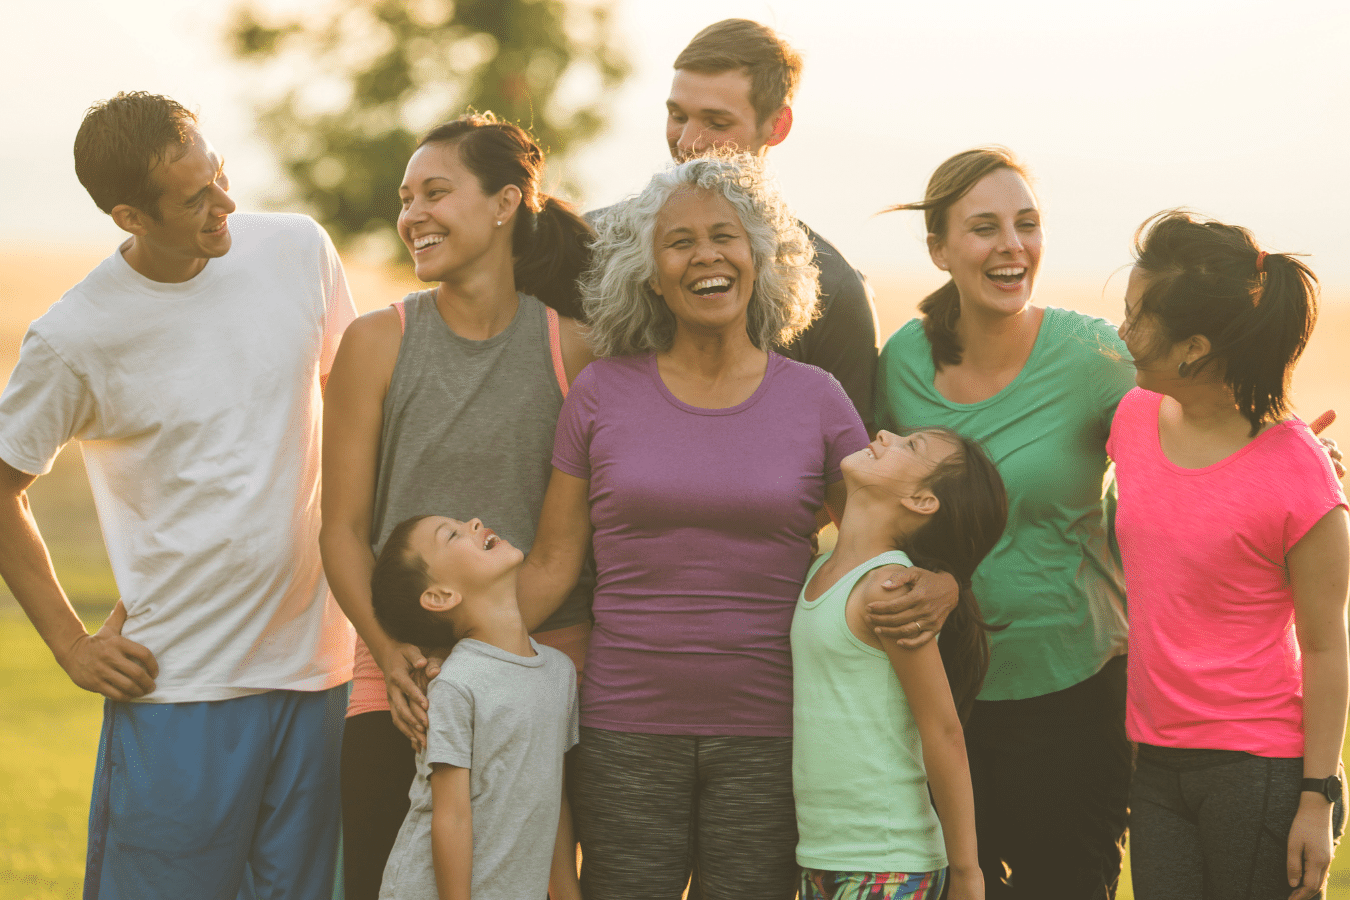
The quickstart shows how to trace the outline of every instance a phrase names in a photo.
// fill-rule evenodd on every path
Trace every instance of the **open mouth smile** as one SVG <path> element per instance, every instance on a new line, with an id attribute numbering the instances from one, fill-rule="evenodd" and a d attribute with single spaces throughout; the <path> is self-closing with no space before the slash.
<path id="1" fill-rule="evenodd" d="M 729 291 L 735 280 L 726 276 L 714 276 L 698 280 L 689 286 L 689 290 L 698 296 L 709 297 L 723 294 Z"/>
<path id="2" fill-rule="evenodd" d="M 1028 270 L 1023 266 L 1010 266 L 992 269 L 985 273 L 987 278 L 999 285 L 1008 286 L 1014 286 L 1020 284 L 1024 279 Z"/>

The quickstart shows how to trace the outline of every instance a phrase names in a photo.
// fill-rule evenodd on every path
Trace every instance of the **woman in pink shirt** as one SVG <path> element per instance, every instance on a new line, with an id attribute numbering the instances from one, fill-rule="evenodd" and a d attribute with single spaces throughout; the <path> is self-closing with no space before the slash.
<path id="1" fill-rule="evenodd" d="M 1138 386 L 1119 403 L 1107 449 L 1117 466 L 1120 497 L 1117 525 L 1131 609 L 1126 733 L 1140 745 L 1131 797 L 1132 873 L 1138 900 L 1165 898 L 1310 898 L 1322 891 L 1343 814 L 1343 783 L 1338 773 L 1348 696 L 1346 609 L 1350 543 L 1346 501 L 1328 459 L 1308 427 L 1289 413 L 1289 378 L 1316 319 L 1316 278 L 1292 256 L 1262 252 L 1246 230 L 1169 211 L 1145 223 L 1137 237 L 1121 335 L 1136 363 Z"/>

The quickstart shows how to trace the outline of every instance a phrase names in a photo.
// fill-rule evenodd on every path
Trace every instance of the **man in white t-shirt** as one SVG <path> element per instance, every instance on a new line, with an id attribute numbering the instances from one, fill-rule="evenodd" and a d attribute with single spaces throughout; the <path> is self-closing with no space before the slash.
<path id="1" fill-rule="evenodd" d="M 355 317 L 340 262 L 325 232 L 307 216 L 234 214 L 222 160 L 197 128 L 196 116 L 166 97 L 132 92 L 92 107 L 75 141 L 76 173 L 96 203 L 131 237 L 30 327 L 17 365 L 0 399 L 0 574 L 73 682 L 107 697 L 91 813 L 85 898 L 277 897 L 327 899 L 332 893 L 338 830 L 338 751 L 353 649 L 350 627 L 328 593 L 317 550 L 320 393 L 343 329 Z M 121 601 L 97 634 L 88 634 L 58 583 L 24 493 L 70 440 L 80 441 Z"/>

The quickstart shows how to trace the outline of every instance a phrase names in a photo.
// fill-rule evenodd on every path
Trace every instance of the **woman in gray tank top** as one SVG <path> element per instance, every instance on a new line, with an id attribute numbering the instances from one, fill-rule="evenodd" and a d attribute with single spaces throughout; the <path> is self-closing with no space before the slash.
<path id="1" fill-rule="evenodd" d="M 421 648 L 390 639 L 373 618 L 369 584 L 375 556 L 395 524 L 423 512 L 482 519 L 518 547 L 529 551 L 546 486 L 558 413 L 570 381 L 592 359 L 581 327 L 566 314 L 580 309 L 575 280 L 589 256 L 590 227 L 563 204 L 539 191 L 543 154 L 526 132 L 489 114 L 464 116 L 430 131 L 413 154 L 400 190 L 399 234 L 410 251 L 418 278 L 438 285 L 354 321 L 343 337 L 325 394 L 321 554 L 332 591 L 361 637 L 343 747 L 344 881 L 348 900 L 375 900 L 390 848 L 408 807 L 408 789 L 415 771 L 413 747 L 424 745 L 427 703 L 421 685 L 431 673 Z M 589 631 L 589 591 L 584 585 L 534 636 L 569 653 L 580 668 Z"/>

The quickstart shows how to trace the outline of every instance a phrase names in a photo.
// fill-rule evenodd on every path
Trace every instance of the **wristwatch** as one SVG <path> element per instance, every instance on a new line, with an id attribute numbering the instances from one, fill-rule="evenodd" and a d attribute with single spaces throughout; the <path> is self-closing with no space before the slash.
<path id="1" fill-rule="evenodd" d="M 1318 793 L 1325 797 L 1330 803 L 1334 803 L 1342 796 L 1342 782 L 1339 775 L 1333 775 L 1323 779 L 1303 778 L 1301 784 L 1301 791 Z"/>

